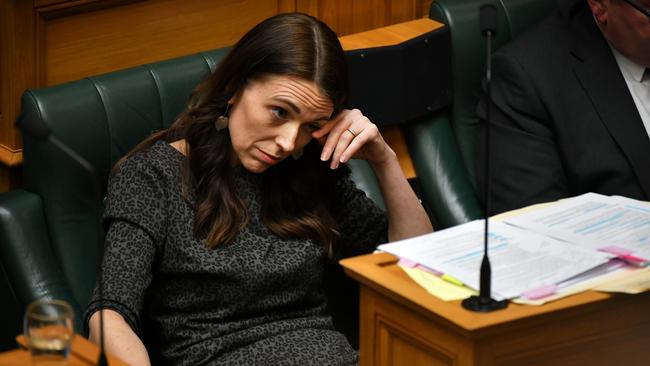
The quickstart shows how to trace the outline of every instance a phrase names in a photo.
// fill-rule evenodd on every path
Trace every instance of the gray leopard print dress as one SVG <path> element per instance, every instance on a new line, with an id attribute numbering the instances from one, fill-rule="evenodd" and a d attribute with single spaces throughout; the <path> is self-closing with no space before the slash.
<path id="1" fill-rule="evenodd" d="M 152 354 L 152 343 L 162 365 L 346 365 L 358 363 L 358 354 L 349 344 L 344 335 L 334 330 L 331 318 L 325 310 L 327 300 L 323 290 L 323 271 L 326 253 L 322 245 L 309 239 L 283 240 L 271 233 L 260 221 L 260 177 L 239 167 L 234 175 L 236 189 L 248 207 L 249 222 L 232 243 L 211 250 L 192 234 L 193 210 L 182 197 L 180 181 L 185 156 L 166 143 L 160 141 L 126 160 L 110 178 L 104 221 L 107 230 L 102 271 L 104 279 L 103 307 L 118 311 L 143 340 Z M 337 191 L 341 200 L 338 212 L 332 212 L 341 233 L 340 246 L 355 243 L 379 244 L 387 235 L 387 220 L 384 212 L 355 187 L 349 176 L 339 180 Z M 96 289 L 85 313 L 86 325 L 90 315 L 100 308 Z"/>

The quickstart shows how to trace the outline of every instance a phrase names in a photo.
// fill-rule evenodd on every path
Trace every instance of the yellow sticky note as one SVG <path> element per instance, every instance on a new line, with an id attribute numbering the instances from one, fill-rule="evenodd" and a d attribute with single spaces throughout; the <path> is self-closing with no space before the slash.
<path id="1" fill-rule="evenodd" d="M 416 268 L 411 268 L 403 266 L 400 266 L 414 281 L 424 288 L 431 294 L 439 298 L 444 301 L 451 301 L 464 299 L 476 294 L 476 292 L 466 287 L 453 284 L 444 280 L 440 277 Z"/>
<path id="2" fill-rule="evenodd" d="M 441 277 L 442 279 L 451 283 L 457 286 L 463 286 L 463 283 L 459 280 L 447 274 L 443 274 Z"/>
<path id="3" fill-rule="evenodd" d="M 559 201 L 551 201 L 553 202 L 548 202 L 536 204 L 521 208 L 505 212 L 491 217 L 490 220 L 501 222 L 505 221 L 507 219 L 521 215 L 530 212 L 539 210 L 553 205 Z"/>

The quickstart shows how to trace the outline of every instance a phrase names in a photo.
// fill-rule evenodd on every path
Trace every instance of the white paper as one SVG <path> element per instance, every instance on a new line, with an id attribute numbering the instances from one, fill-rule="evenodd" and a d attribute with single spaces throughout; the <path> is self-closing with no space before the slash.
<path id="1" fill-rule="evenodd" d="M 587 194 L 563 200 L 554 205 L 506 219 L 506 223 L 541 233 L 593 250 L 597 250 L 613 246 L 631 251 L 636 256 L 650 260 L 650 203 L 617 196 L 610 197 L 592 193 Z"/>
<path id="2" fill-rule="evenodd" d="M 489 255 L 492 271 L 492 296 L 498 299 L 516 297 L 526 291 L 545 285 L 553 285 L 608 261 L 606 254 L 569 245 L 548 237 L 497 222 L 489 221 Z M 453 276 L 475 290 L 479 288 L 480 265 L 483 257 L 484 239 L 484 224 L 482 219 L 430 234 L 397 242 L 381 245 L 379 249 L 410 260 L 440 272 Z"/>

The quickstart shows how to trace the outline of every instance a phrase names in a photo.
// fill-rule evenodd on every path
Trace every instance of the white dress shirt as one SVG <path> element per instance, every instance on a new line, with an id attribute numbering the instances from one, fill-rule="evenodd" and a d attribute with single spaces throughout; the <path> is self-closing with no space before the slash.
<path id="1" fill-rule="evenodd" d="M 650 139 L 650 70 L 633 62 L 620 53 L 613 47 L 611 47 L 613 53 L 637 108 L 647 133 Z"/>

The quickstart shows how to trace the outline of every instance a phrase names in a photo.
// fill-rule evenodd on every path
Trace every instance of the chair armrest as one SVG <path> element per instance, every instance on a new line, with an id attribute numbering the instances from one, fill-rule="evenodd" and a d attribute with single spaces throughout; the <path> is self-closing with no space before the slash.
<path id="1" fill-rule="evenodd" d="M 423 199 L 435 218 L 440 229 L 464 223 L 482 217 L 482 210 L 464 164 L 453 132 L 445 112 L 436 113 L 433 117 L 426 117 L 407 125 L 403 127 L 408 148 L 420 183 Z"/>
<path id="2" fill-rule="evenodd" d="M 81 316 L 79 306 L 59 265 L 57 258 L 51 248 L 46 226 L 41 199 L 38 195 L 24 190 L 13 191 L 0 193 L 0 258 L 15 297 L 23 309 L 26 305 L 35 300 L 44 297 L 64 300 L 72 305 L 77 317 Z"/>

